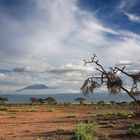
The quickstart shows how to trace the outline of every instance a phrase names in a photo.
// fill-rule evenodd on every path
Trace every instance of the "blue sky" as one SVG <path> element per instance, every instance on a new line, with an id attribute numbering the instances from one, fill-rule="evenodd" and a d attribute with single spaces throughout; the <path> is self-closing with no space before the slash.
<path id="1" fill-rule="evenodd" d="M 140 49 L 140 0 L 64 0 L 0 0 L 0 90 L 2 93 L 16 90 L 32 84 L 42 83 L 48 86 L 64 90 L 62 92 L 78 92 L 85 78 L 93 73 L 95 70 L 94 66 L 89 65 L 87 66 L 83 65 L 83 59 L 89 59 L 93 52 L 96 53 L 102 64 L 107 67 L 113 66 L 117 64 L 122 65 L 127 65 L 129 71 L 138 71 L 139 67 L 140 55 L 139 57 Z"/>

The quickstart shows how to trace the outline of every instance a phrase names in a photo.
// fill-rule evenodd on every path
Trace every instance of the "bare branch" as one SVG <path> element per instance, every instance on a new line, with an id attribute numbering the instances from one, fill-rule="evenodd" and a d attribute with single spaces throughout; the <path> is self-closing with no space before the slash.
<path id="1" fill-rule="evenodd" d="M 125 70 L 126 67 L 120 68 L 116 67 L 112 68 L 111 67 L 109 71 L 106 71 L 102 65 L 99 62 L 96 55 L 94 54 L 90 61 L 85 61 L 84 59 L 85 64 L 91 63 L 96 65 L 97 66 L 96 70 L 100 72 L 100 76 L 96 76 L 90 77 L 87 79 L 85 81 L 81 89 L 85 94 L 91 93 L 96 89 L 100 87 L 104 84 L 106 85 L 109 92 L 115 94 L 119 93 L 122 90 L 128 94 L 140 107 L 140 102 L 138 98 L 134 97 L 140 95 L 140 90 L 139 92 L 137 82 L 140 82 L 140 72 L 138 73 L 130 74 L 127 72 Z M 117 75 L 118 72 L 120 72 L 125 75 L 132 79 L 133 83 L 129 90 L 128 89 L 124 87 L 122 78 L 121 78 L 118 76 Z"/>

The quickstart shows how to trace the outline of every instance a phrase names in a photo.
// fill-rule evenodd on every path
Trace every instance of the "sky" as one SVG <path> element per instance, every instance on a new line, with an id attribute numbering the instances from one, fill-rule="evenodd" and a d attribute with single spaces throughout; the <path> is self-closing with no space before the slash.
<path id="1" fill-rule="evenodd" d="M 62 91 L 66 93 L 75 93 L 79 92 L 84 80 L 95 72 L 95 66 L 91 65 L 84 65 L 83 59 L 89 60 L 95 52 L 101 64 L 107 68 L 109 67 L 126 65 L 130 71 L 138 71 L 140 67 L 139 65 L 140 59 L 140 4 L 140 0 L 64 0 L 0 0 L 0 92 L 2 93 L 13 92 L 18 89 L 34 84 L 44 84 Z"/>

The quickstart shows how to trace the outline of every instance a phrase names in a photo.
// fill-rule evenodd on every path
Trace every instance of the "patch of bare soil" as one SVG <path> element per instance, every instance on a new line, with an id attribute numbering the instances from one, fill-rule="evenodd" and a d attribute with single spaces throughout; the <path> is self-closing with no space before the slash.
<path id="1" fill-rule="evenodd" d="M 75 138 L 75 132 L 74 134 L 78 122 L 84 121 L 86 122 L 87 120 L 96 119 L 99 123 L 99 128 L 98 132 L 99 136 L 105 135 L 106 133 L 108 134 L 110 139 L 113 140 L 139 140 L 140 138 L 136 137 L 131 137 L 127 135 L 128 128 L 130 127 L 132 123 L 136 122 L 140 122 L 139 118 L 135 119 L 129 118 L 128 119 L 113 117 L 109 118 L 109 119 L 99 114 L 101 114 L 109 112 L 113 113 L 119 111 L 130 111 L 122 108 L 100 107 L 89 105 L 80 105 L 82 106 L 77 105 L 73 105 L 65 107 L 65 106 L 60 107 L 52 106 L 47 106 L 41 105 L 43 106 L 28 106 L 10 107 L 5 111 L 0 111 L 0 140 L 74 140 Z"/>

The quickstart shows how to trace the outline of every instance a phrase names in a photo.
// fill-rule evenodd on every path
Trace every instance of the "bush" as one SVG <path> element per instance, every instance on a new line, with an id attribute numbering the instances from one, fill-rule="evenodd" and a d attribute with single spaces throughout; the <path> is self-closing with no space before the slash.
<path id="1" fill-rule="evenodd" d="M 56 110 L 52 109 L 45 109 L 45 112 L 54 112 Z"/>
<path id="2" fill-rule="evenodd" d="M 37 112 L 37 110 L 35 109 L 29 109 L 25 110 L 25 112 Z"/>
<path id="3" fill-rule="evenodd" d="M 5 116 L 6 114 L 6 112 L 0 111 L 0 116 Z"/>
<path id="4" fill-rule="evenodd" d="M 129 135 L 133 135 L 140 136 L 140 123 L 136 123 L 134 124 L 128 129 L 128 133 Z"/>
<path id="5" fill-rule="evenodd" d="M 105 105 L 105 102 L 104 101 L 101 101 L 97 102 L 97 105 L 103 105 L 101 106 Z"/>
<path id="6" fill-rule="evenodd" d="M 95 126 L 91 123 L 89 123 L 87 124 L 82 122 L 78 124 L 77 128 L 75 133 L 77 140 L 97 140 L 95 129 Z"/>
<path id="7" fill-rule="evenodd" d="M 123 118 L 131 118 L 133 114 L 134 113 L 128 112 L 118 112 L 117 115 Z"/>

